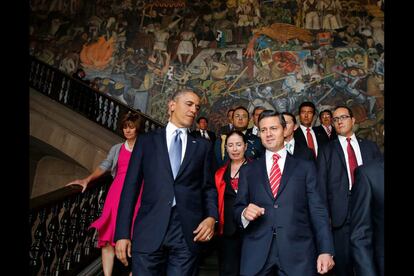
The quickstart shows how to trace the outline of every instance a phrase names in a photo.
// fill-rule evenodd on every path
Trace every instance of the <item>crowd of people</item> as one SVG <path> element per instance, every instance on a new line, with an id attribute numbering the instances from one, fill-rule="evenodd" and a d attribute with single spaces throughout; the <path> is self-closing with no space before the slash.
<path id="1" fill-rule="evenodd" d="M 218 134 L 208 130 L 208 117 L 197 117 L 200 106 L 200 98 L 193 90 L 183 89 L 176 92 L 167 103 L 170 117 L 167 126 L 138 136 L 139 118 L 138 114 L 127 114 L 122 123 L 126 142 L 114 146 L 99 167 L 87 178 L 73 181 L 67 185 L 81 185 L 83 192 L 91 181 L 110 169 L 114 179 L 107 196 L 102 214 L 90 227 L 97 229 L 101 248 L 104 275 L 112 275 L 114 255 L 125 265 L 131 263 L 132 275 L 197 275 L 202 254 L 214 241 L 218 251 L 219 275 L 281 275 L 298 276 L 323 274 L 339 276 L 346 275 L 384 275 L 383 228 L 383 157 L 377 145 L 373 142 L 356 137 L 353 129 L 355 121 L 351 108 L 339 105 L 332 110 L 319 111 L 320 126 L 313 127 L 318 112 L 312 102 L 301 102 L 298 111 L 298 119 L 292 113 L 266 109 L 260 106 L 255 107 L 251 115 L 243 105 L 227 111 L 228 124 L 221 127 Z M 196 130 L 191 129 L 196 119 Z M 253 127 L 248 128 L 251 119 Z"/>

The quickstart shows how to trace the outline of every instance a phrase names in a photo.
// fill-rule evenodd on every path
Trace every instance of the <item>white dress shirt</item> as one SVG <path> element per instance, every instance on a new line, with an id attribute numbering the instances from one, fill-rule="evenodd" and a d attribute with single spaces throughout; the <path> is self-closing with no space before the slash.
<path id="1" fill-rule="evenodd" d="M 199 130 L 201 134 L 201 138 L 202 137 L 209 139 L 210 139 L 209 134 L 208 136 L 208 131 L 206 130 L 199 129 L 201 130 Z"/>
<path id="2" fill-rule="evenodd" d="M 295 146 L 295 139 L 293 138 L 288 142 L 285 141 L 285 143 L 284 141 L 285 147 L 288 151 L 289 152 L 293 155 Z M 287 149 L 289 148 L 288 143 L 290 146 L 290 150 Z"/>
<path id="3" fill-rule="evenodd" d="M 252 134 L 257 135 L 255 136 L 259 136 L 259 129 L 255 124 L 252 129 Z"/>
<path id="4" fill-rule="evenodd" d="M 347 143 L 346 137 L 339 135 L 338 134 L 338 139 L 341 145 L 342 149 L 344 153 L 346 163 L 347 171 L 349 182 L 349 190 L 351 190 L 352 185 L 352 181 L 350 173 L 348 156 L 347 149 L 348 141 Z M 358 166 L 362 165 L 363 163 L 362 161 L 362 157 L 360 149 L 359 144 L 357 141 L 355 134 L 352 134 L 350 142 L 354 150 L 356 157 Z"/>

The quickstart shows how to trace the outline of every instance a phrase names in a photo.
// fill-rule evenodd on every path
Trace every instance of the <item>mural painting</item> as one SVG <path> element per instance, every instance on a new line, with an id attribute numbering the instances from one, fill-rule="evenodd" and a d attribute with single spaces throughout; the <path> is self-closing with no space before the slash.
<path id="1" fill-rule="evenodd" d="M 384 60 L 383 1 L 342 0 L 215 0 L 211 1 L 157 0 L 153 1 L 109 0 L 86 0 L 62 1 L 31 0 L 30 5 L 30 54 L 72 76 L 81 67 L 90 86 L 162 122 L 166 122 L 168 118 L 165 102 L 174 91 L 181 87 L 190 87 L 202 96 L 201 115 L 208 116 L 211 130 L 217 130 L 225 122 L 227 109 L 242 104 L 251 111 L 257 105 L 297 114 L 298 107 L 302 101 L 313 101 L 319 111 L 341 104 L 350 106 L 356 118 L 357 135 L 373 140 L 383 147 L 384 91 Z"/>

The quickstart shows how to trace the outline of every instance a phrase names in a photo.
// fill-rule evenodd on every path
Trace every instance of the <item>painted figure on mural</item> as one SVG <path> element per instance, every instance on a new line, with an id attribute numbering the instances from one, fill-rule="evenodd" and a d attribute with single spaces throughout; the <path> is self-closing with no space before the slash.
<path id="1" fill-rule="evenodd" d="M 318 4 L 318 0 L 304 0 L 302 4 L 303 4 L 304 24 L 304 25 L 306 29 L 319 30 L 320 28 L 320 22 L 317 5 Z"/>
<path id="2" fill-rule="evenodd" d="M 342 23 L 340 15 L 340 12 L 342 8 L 339 0 L 319 0 L 319 11 L 322 18 L 322 29 L 329 30 L 337 29 L 342 27 Z"/>
<path id="3" fill-rule="evenodd" d="M 195 34 L 192 30 L 193 29 L 191 24 L 185 28 L 180 34 L 181 41 L 178 45 L 177 51 L 176 53 L 179 61 L 181 65 L 187 67 L 189 64 L 193 55 L 194 51 L 194 45 L 197 45 L 197 40 Z M 183 59 L 183 56 L 185 56 L 185 59 Z"/>

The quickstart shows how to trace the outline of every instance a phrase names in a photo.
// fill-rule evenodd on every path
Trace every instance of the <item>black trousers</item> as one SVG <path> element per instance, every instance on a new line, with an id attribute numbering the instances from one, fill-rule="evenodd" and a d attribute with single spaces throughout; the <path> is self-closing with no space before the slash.
<path id="1" fill-rule="evenodd" d="M 241 250 L 242 240 L 240 232 L 236 231 L 233 235 L 229 236 L 223 236 L 218 239 L 219 246 L 218 247 L 219 276 L 236 276 L 240 275 L 240 268 Z"/>
<path id="2" fill-rule="evenodd" d="M 190 250 L 184 238 L 180 221 L 179 220 L 177 211 L 173 208 L 165 237 L 160 248 L 154 252 L 150 253 L 132 252 L 132 267 L 133 275 L 142 276 L 159 276 L 163 275 L 172 276 L 190 276 L 197 275 L 198 271 L 198 254 L 191 251 Z"/>

